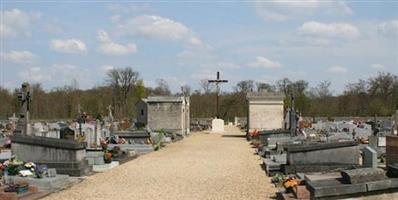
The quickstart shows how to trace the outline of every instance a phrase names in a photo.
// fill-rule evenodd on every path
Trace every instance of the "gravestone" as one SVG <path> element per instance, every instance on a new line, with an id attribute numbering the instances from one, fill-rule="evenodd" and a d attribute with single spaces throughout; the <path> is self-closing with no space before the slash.
<path id="1" fill-rule="evenodd" d="M 377 157 L 377 152 L 375 150 L 368 146 L 369 147 L 365 147 L 362 152 L 363 152 L 363 167 L 368 168 L 377 168 L 378 164 Z"/>
<path id="2" fill-rule="evenodd" d="M 224 120 L 215 118 L 215 119 L 212 120 L 212 132 L 215 133 L 220 133 L 224 132 Z"/>

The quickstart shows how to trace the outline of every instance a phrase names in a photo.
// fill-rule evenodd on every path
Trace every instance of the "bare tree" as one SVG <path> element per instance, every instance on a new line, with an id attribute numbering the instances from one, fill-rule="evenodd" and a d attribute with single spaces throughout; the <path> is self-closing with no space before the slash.
<path id="1" fill-rule="evenodd" d="M 191 92 L 191 87 L 188 85 L 186 84 L 182 86 L 181 89 L 182 95 L 186 96 L 190 96 Z"/>
<path id="2" fill-rule="evenodd" d="M 330 90 L 331 82 L 329 81 L 321 81 L 316 87 L 312 89 L 311 94 L 313 97 L 318 98 L 324 98 L 332 96 L 332 91 Z"/>
<path id="3" fill-rule="evenodd" d="M 215 84 L 210 84 L 208 81 L 208 80 L 203 79 L 199 81 L 201 82 L 199 83 L 202 90 L 203 90 L 204 94 L 208 94 L 214 91 L 215 86 L 213 85 Z"/>
<path id="4" fill-rule="evenodd" d="M 289 95 L 291 88 L 292 82 L 287 78 L 283 78 L 285 79 L 278 80 L 276 83 L 277 89 L 278 87 L 279 92 L 283 92 L 286 96 L 290 96 Z"/>
<path id="5" fill-rule="evenodd" d="M 157 84 L 157 85 L 153 91 L 154 94 L 157 95 L 163 96 L 167 96 L 171 95 L 171 92 L 168 84 L 166 80 L 162 79 L 158 79 L 156 80 Z"/>
<path id="6" fill-rule="evenodd" d="M 252 80 L 244 80 L 246 81 L 242 81 L 238 82 L 235 88 L 235 91 L 239 93 L 241 92 L 243 93 L 252 92 L 254 89 L 254 81 Z"/>
<path id="7" fill-rule="evenodd" d="M 135 71 L 131 68 L 129 67 L 125 67 L 127 68 L 119 69 L 112 69 L 107 72 L 106 77 L 106 81 L 111 88 L 112 88 L 113 96 L 113 101 L 115 109 L 122 115 L 126 115 L 128 112 L 128 97 L 130 93 L 133 90 L 136 83 L 139 78 L 139 73 Z"/>
<path id="8" fill-rule="evenodd" d="M 256 82 L 256 84 L 257 92 L 261 92 L 265 91 L 270 92 L 275 92 L 276 88 L 275 86 L 267 83 L 260 82 Z"/>

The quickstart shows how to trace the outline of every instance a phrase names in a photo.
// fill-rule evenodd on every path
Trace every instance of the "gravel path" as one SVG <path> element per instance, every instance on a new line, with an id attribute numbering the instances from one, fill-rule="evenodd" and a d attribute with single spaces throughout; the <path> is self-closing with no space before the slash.
<path id="1" fill-rule="evenodd" d="M 275 192 L 274 186 L 270 184 L 269 179 L 261 168 L 259 159 L 244 137 L 235 137 L 244 134 L 230 128 L 225 134 L 217 134 L 195 133 L 182 141 L 174 144 L 170 144 L 162 150 L 145 155 L 106 172 L 87 177 L 84 181 L 66 190 L 51 195 L 45 198 L 57 200 L 66 199 L 105 199 L 109 200 L 130 199 L 144 200 L 163 199 L 210 199 L 214 200 L 219 199 L 268 199 L 274 196 Z"/>

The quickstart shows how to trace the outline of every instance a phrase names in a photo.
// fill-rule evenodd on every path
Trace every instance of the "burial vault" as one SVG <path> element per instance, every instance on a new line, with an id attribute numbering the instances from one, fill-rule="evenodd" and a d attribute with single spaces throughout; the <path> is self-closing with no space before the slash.
<path id="1" fill-rule="evenodd" d="M 136 107 L 137 115 L 137 122 L 144 124 L 150 129 L 159 131 L 160 130 L 170 131 L 183 134 L 184 135 L 188 134 L 190 130 L 190 104 L 189 97 L 154 96 L 143 99 L 137 103 Z"/>
<path id="2" fill-rule="evenodd" d="M 278 93 L 261 92 L 259 93 L 249 92 L 246 97 L 248 109 L 247 118 L 248 122 L 247 127 L 247 131 L 260 130 L 265 130 L 282 129 L 284 121 L 284 102 L 285 95 Z"/>

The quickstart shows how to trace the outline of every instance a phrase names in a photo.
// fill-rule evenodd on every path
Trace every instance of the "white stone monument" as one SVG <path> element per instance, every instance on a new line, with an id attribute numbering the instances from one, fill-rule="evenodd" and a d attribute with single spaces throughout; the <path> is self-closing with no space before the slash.
<path id="1" fill-rule="evenodd" d="M 224 131 L 224 120 L 215 118 L 215 119 L 212 120 L 212 133 L 223 133 Z"/>

